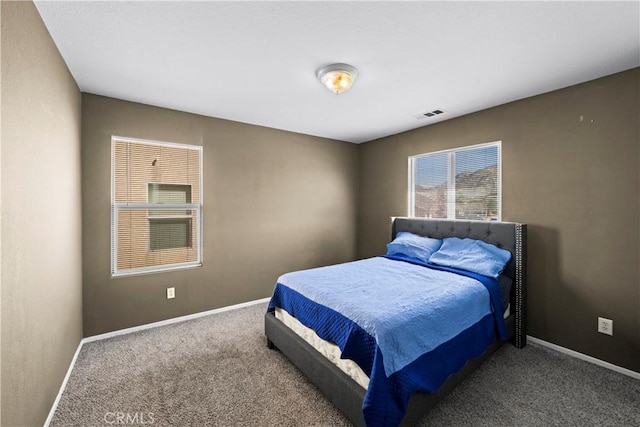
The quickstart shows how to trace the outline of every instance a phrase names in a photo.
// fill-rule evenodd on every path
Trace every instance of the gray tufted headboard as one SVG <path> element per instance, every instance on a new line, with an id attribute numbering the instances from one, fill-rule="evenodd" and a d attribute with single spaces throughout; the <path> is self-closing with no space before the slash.
<path id="1" fill-rule="evenodd" d="M 391 217 L 391 241 L 398 232 L 406 231 L 423 236 L 441 239 L 447 237 L 471 238 L 481 240 L 512 252 L 512 257 L 505 269 L 504 274 L 513 280 L 513 287 L 511 295 L 511 306 L 514 312 L 515 318 L 514 344 L 519 348 L 526 346 L 526 245 L 527 241 L 526 224 L 507 222 L 494 222 L 436 219 L 396 217 Z"/>

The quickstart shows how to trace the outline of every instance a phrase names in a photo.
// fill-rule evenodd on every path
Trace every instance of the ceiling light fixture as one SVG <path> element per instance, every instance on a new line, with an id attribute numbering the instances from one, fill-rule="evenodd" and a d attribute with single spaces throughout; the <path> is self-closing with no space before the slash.
<path id="1" fill-rule="evenodd" d="M 336 94 L 339 94 L 348 90 L 352 85 L 358 76 L 358 72 L 356 68 L 347 64 L 340 63 L 328 65 L 318 70 L 316 74 L 319 80 L 332 92 Z"/>

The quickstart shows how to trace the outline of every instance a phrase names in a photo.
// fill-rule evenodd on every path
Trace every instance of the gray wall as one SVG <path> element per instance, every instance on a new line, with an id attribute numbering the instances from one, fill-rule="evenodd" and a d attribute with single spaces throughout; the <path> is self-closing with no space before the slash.
<path id="1" fill-rule="evenodd" d="M 32 2 L 1 2 L 2 91 L 1 105 L 2 123 L 2 187 L 1 227 L 2 233 L 1 311 L 2 333 L 1 352 L 2 426 L 27 426 L 42 425 L 55 398 L 82 335 L 81 278 L 81 204 L 80 173 L 81 94 L 45 27 Z"/>
<path id="2" fill-rule="evenodd" d="M 355 239 L 358 167 L 358 147 L 352 144 L 201 116 L 83 93 L 83 126 L 82 131 L 84 332 L 87 336 L 244 302 L 269 296 L 278 276 L 287 271 L 347 261 L 355 259 L 356 247 Z M 204 242 L 202 267 L 179 271 L 110 279 L 110 153 L 111 135 L 198 145 L 203 145 L 204 181 Z M 176 299 L 166 300 L 165 291 L 168 286 L 176 286 Z"/>
<path id="3" fill-rule="evenodd" d="M 545 340 L 636 371 L 640 371 L 640 199 L 639 174 L 640 68 L 629 71 L 364 144 L 360 146 L 360 179 L 358 233 L 358 257 L 367 257 L 382 253 L 388 237 L 389 216 L 407 214 L 407 156 L 479 143 L 501 140 L 503 160 L 503 220 L 529 223 L 528 294 L 528 334 Z M 614 319 L 614 336 L 610 337 L 596 332 L 597 316 Z"/>

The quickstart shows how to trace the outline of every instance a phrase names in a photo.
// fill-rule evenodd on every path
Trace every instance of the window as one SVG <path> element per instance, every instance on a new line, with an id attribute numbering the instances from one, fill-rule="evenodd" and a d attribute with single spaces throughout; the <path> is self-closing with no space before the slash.
<path id="1" fill-rule="evenodd" d="M 449 150 L 409 157 L 409 216 L 416 217 L 498 221 L 501 217 L 501 141 L 492 143 L 476 145 L 453 150 Z"/>
<path id="2" fill-rule="evenodd" d="M 156 250 L 179 248 L 192 248 L 192 216 L 190 211 L 157 210 L 149 212 L 149 246 L 151 251 Z M 191 185 L 185 185 L 148 183 L 148 195 L 149 203 L 180 204 L 191 204 Z"/>
<path id="3" fill-rule="evenodd" d="M 176 269 L 201 265 L 202 247 L 202 147 L 113 137 L 112 146 L 112 275 L 116 276 Z"/>

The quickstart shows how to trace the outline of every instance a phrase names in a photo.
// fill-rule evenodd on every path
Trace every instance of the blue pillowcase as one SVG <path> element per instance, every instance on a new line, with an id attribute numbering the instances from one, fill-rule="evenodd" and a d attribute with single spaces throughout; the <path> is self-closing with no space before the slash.
<path id="1" fill-rule="evenodd" d="M 486 276 L 496 278 L 501 274 L 511 257 L 511 253 L 508 251 L 482 241 L 468 238 L 462 239 L 453 237 L 451 238 L 445 238 L 440 249 L 429 258 L 429 262 L 434 264 L 466 270 L 472 272 Z"/>
<path id="2" fill-rule="evenodd" d="M 408 232 L 399 232 L 391 243 L 387 244 L 387 255 L 403 255 L 414 258 L 426 263 L 429 259 L 442 245 L 442 240 L 424 237 Z"/>

